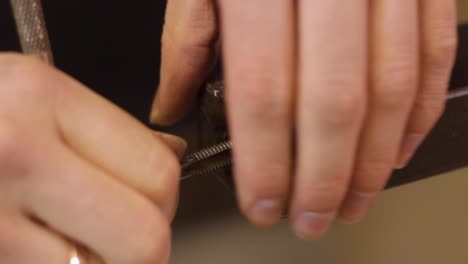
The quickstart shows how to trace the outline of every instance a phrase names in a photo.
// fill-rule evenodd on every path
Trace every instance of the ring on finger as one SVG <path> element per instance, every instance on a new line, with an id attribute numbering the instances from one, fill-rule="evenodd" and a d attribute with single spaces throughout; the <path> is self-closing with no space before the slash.
<path id="1" fill-rule="evenodd" d="M 74 244 L 71 248 L 70 252 L 70 256 L 69 263 L 67 264 L 84 264 L 81 259 L 80 256 L 77 245 L 76 247 Z"/>

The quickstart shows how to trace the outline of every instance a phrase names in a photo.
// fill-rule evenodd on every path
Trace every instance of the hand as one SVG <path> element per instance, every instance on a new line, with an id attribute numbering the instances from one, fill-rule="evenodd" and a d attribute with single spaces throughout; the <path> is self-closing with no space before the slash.
<path id="1" fill-rule="evenodd" d="M 377 198 L 393 169 L 405 165 L 443 112 L 446 91 L 456 48 L 456 1 L 425 0 L 329 1 L 302 0 L 298 1 L 260 0 L 249 1 L 219 0 L 217 6 L 211 0 L 169 0 L 163 37 L 161 80 L 153 109 L 152 122 L 162 124 L 171 124 L 183 115 L 216 60 L 219 43 L 217 33 L 221 31 L 230 133 L 233 143 L 234 167 L 240 207 L 252 222 L 259 225 L 270 225 L 277 221 L 287 207 L 297 235 L 306 238 L 319 238 L 326 230 L 337 215 L 347 222 L 355 222 L 361 219 Z"/>
<path id="2" fill-rule="evenodd" d="M 181 156 L 185 148 L 185 142 L 173 136 L 153 132 L 127 114 L 64 74 L 43 64 L 39 60 L 18 55 L 0 53 L 0 263 L 69 263 L 71 242 L 85 248 L 91 253 L 86 263 L 167 263 L 170 249 L 170 222 L 174 214 L 177 198 L 180 168 L 175 153 Z"/>

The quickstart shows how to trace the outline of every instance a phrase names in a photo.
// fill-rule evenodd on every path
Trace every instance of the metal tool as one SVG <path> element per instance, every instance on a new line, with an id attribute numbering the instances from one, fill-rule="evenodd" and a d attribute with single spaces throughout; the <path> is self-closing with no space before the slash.
<path id="1" fill-rule="evenodd" d="M 228 140 L 208 147 L 198 151 L 190 154 L 184 157 L 182 161 L 182 168 L 183 172 L 182 179 L 185 179 L 193 176 L 210 174 L 221 169 L 228 168 L 231 164 L 231 157 L 230 153 L 231 147 L 231 142 L 232 141 Z"/>
<path id="2" fill-rule="evenodd" d="M 10 0 L 19 38 L 23 53 L 31 55 L 35 55 L 41 58 L 45 62 L 52 65 L 54 61 L 49 39 L 46 25 L 40 0 Z"/>

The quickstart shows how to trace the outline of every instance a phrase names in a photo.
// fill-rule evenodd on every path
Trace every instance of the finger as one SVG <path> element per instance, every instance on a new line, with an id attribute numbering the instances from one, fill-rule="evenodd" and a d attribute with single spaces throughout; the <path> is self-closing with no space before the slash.
<path id="1" fill-rule="evenodd" d="M 187 148 L 187 142 L 183 139 L 177 136 L 165 133 L 154 131 L 155 135 L 168 145 L 176 154 L 180 161 L 184 155 Z M 169 220 L 173 220 L 176 214 L 177 210 L 177 206 L 179 202 L 179 190 L 177 190 L 174 196 L 175 196 L 175 199 L 168 197 L 168 200 L 164 206 L 163 211 L 169 216 Z"/>
<path id="2" fill-rule="evenodd" d="M 342 200 L 348 185 L 366 105 L 367 45 L 367 0 L 353 1 L 317 1 L 299 0 L 300 46 L 298 105 L 298 145 L 298 153 L 297 169 L 290 215 L 296 233 L 303 238 L 317 238 L 324 234 L 335 215 Z"/>
<path id="3" fill-rule="evenodd" d="M 65 240 L 33 224 L 18 213 L 13 214 L 0 209 L 0 262 L 6 264 L 30 263 L 45 264 L 61 264 L 69 262 L 70 255 L 70 249 Z"/>
<path id="4" fill-rule="evenodd" d="M 73 240 L 88 247 L 101 256 L 116 260 L 106 263 L 145 263 L 168 258 L 169 229 L 166 217 L 149 201 L 121 183 L 77 156 L 54 137 L 51 130 L 40 126 L 35 118 L 30 118 L 26 128 L 19 120 L 3 119 L 0 128 L 0 166 L 2 170 L 0 185 L 4 187 L 0 193 L 0 199 L 4 208 L 20 208 L 24 214 L 38 220 L 45 225 Z M 34 130 L 25 129 L 31 125 L 38 128 Z"/>
<path id="5" fill-rule="evenodd" d="M 166 15 L 166 21 L 164 27 L 162 39 L 162 61 L 160 73 L 160 84 L 153 105 L 150 119 L 151 123 L 163 125 L 172 124 L 184 115 L 195 99 L 197 91 L 215 65 L 218 51 L 217 45 L 218 35 L 215 9 L 213 0 L 171 0 L 167 2 Z"/>
<path id="6" fill-rule="evenodd" d="M 170 237 L 169 224 L 167 219 L 160 210 L 144 197 L 119 182 L 104 172 L 91 165 L 57 142 L 55 143 L 47 142 L 47 151 L 41 156 L 34 152 L 35 159 L 32 163 L 31 171 L 34 175 L 29 175 L 29 184 L 24 184 L 18 203 L 25 213 L 34 217 L 68 238 L 88 248 L 99 256 L 107 263 L 163 263 L 169 257 Z M 43 146 L 31 146 L 33 151 L 44 150 Z"/>
<path id="7" fill-rule="evenodd" d="M 45 264 L 57 264 L 70 263 L 73 251 L 75 247 L 70 242 L 46 227 L 30 219 L 27 219 L 18 212 L 8 212 L 4 210 L 0 210 L 0 232 L 3 236 L 0 236 L 0 262 L 6 264 L 30 263 Z M 82 264 L 103 264 L 102 260 L 92 254 L 82 254 L 87 251 L 80 249 L 78 253 Z"/>
<path id="8" fill-rule="evenodd" d="M 379 0 L 371 2 L 371 23 L 370 94 L 368 112 L 362 134 L 356 160 L 355 170 L 347 197 L 342 206 L 340 214 L 341 218 L 348 222 L 355 222 L 361 219 L 370 205 L 372 199 L 384 186 L 395 164 L 398 150 L 419 83 L 419 5 L 418 0 Z"/>
<path id="9" fill-rule="evenodd" d="M 180 160 L 183 156 L 187 148 L 187 142 L 183 139 L 177 136 L 169 134 L 156 131 L 153 131 L 155 135 L 165 143 L 170 149 L 174 151 L 174 152 Z"/>
<path id="10" fill-rule="evenodd" d="M 234 170 L 236 177 L 240 207 L 253 223 L 260 225 L 271 225 L 279 219 L 287 201 L 291 174 L 292 136 L 292 98 L 294 91 L 293 75 L 294 69 L 294 1 L 270 0 L 240 1 L 231 0 L 220 2 L 223 35 L 223 39 L 228 116 L 230 123 L 230 134 L 233 141 Z"/>
<path id="11" fill-rule="evenodd" d="M 455 59 L 457 43 L 457 28 L 456 1 L 452 0 L 444 1 L 430 0 L 420 1 L 421 17 L 421 47 L 422 51 L 421 58 L 421 80 L 420 87 L 402 143 L 398 159 L 396 165 L 401 168 L 405 166 L 434 125 L 440 117 L 444 109 L 449 79 Z"/>
<path id="12" fill-rule="evenodd" d="M 54 113 L 59 132 L 64 142 L 80 156 L 87 160 L 125 184 L 130 186 L 142 192 L 163 208 L 167 208 L 176 198 L 177 191 L 180 179 L 180 164 L 174 153 L 161 140 L 154 136 L 152 131 L 118 108 L 102 98 L 97 96 L 82 85 L 63 75 L 54 72 L 46 85 L 67 87 L 61 91 L 57 91 Z"/>
<path id="13" fill-rule="evenodd" d="M 107 101 L 93 93 L 87 88 L 56 70 L 45 65 L 36 60 L 16 55 L 6 54 L 1 57 L 0 64 L 0 73 L 6 87 L 15 87 L 15 89 L 0 89 L 3 98 L 10 98 L 2 101 L 2 107 L 12 112 L 15 117 L 23 117 L 25 123 L 38 122 L 37 127 L 44 129 L 48 128 L 54 132 L 54 137 L 58 137 L 75 152 L 120 181 L 142 192 L 162 207 L 168 207 L 176 198 L 177 190 L 180 179 L 180 166 L 179 162 L 173 153 L 162 141 L 155 137 L 152 131 L 123 111 Z M 29 105 L 18 111 L 18 102 Z"/>

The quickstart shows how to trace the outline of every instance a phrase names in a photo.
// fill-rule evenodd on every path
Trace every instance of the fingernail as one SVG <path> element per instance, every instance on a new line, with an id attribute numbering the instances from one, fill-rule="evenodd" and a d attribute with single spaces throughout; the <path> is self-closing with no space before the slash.
<path id="1" fill-rule="evenodd" d="M 395 168 L 396 169 L 401 169 L 405 167 L 413 156 L 423 141 L 424 137 L 422 135 L 418 134 L 410 134 L 405 136 L 402 143 L 400 151 Z"/>
<path id="2" fill-rule="evenodd" d="M 150 124 L 159 125 L 165 125 L 169 123 L 166 116 L 164 114 L 160 107 L 159 108 L 158 96 L 156 95 L 153 101 L 150 116 L 150 121 L 149 119 Z"/>
<path id="3" fill-rule="evenodd" d="M 265 200 L 260 200 L 256 202 L 252 208 L 251 212 L 252 216 L 252 220 L 257 224 L 264 226 L 271 225 L 278 221 L 282 214 L 283 210 L 283 199 L 263 199 Z"/>
<path id="4" fill-rule="evenodd" d="M 353 191 L 350 191 L 347 195 L 341 207 L 339 216 L 341 221 L 348 224 L 353 224 L 359 222 L 364 216 L 367 210 L 369 209 L 376 194 L 369 194 L 361 193 Z"/>
<path id="5" fill-rule="evenodd" d="M 317 239 L 324 235 L 330 226 L 331 222 L 335 215 L 334 213 L 327 214 L 323 214 L 314 212 L 304 212 L 297 217 L 294 222 L 294 230 L 297 235 L 302 238 L 307 239 Z"/>
<path id="6" fill-rule="evenodd" d="M 158 124 L 161 118 L 161 113 L 156 103 L 154 101 L 151 111 L 150 116 L 150 120 L 149 120 L 151 124 Z"/>
<path id="7" fill-rule="evenodd" d="M 150 121 L 149 119 L 150 124 L 154 125 L 167 126 L 173 125 L 177 120 L 179 117 L 167 112 L 167 110 L 162 110 L 159 104 L 155 103 L 152 108 L 150 116 Z"/>

